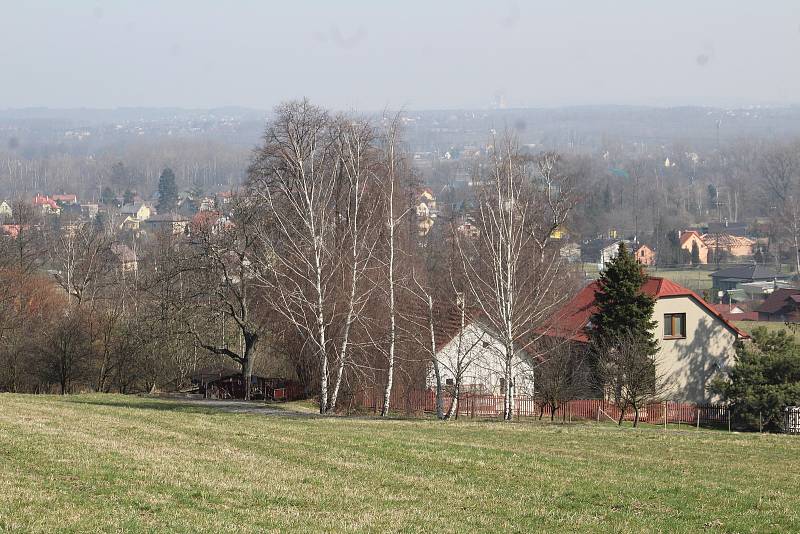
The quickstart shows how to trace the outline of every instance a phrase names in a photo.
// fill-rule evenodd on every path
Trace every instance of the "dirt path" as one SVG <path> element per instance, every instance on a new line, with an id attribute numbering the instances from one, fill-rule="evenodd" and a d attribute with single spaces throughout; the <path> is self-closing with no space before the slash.
<path id="1" fill-rule="evenodd" d="M 288 404 L 276 403 L 265 403 L 261 401 L 206 399 L 199 397 L 186 397 L 160 396 L 159 398 L 182 404 L 215 409 L 231 413 L 246 413 L 269 416 L 294 417 L 300 417 L 307 418 L 319 416 L 320 415 L 307 408 L 299 407 Z"/>

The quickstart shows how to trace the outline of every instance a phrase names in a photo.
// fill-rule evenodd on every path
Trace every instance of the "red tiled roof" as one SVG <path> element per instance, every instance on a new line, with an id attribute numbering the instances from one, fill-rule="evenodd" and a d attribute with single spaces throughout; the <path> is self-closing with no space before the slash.
<path id="1" fill-rule="evenodd" d="M 47 205 L 53 209 L 58 209 L 58 206 L 56 202 L 48 197 L 37 194 L 34 200 L 34 205 L 39 206 Z"/>
<path id="2" fill-rule="evenodd" d="M 595 294 L 600 288 L 599 282 L 595 281 L 584 288 L 569 302 L 556 313 L 551 321 L 552 325 L 546 331 L 547 335 L 558 337 L 564 337 L 581 342 L 588 342 L 589 338 L 584 329 L 597 310 L 595 303 Z M 710 314 L 721 320 L 725 326 L 742 338 L 750 337 L 732 324 L 721 314 L 694 292 L 668 279 L 657 277 L 649 277 L 642 287 L 642 292 L 656 299 L 674 297 L 689 297 Z"/>

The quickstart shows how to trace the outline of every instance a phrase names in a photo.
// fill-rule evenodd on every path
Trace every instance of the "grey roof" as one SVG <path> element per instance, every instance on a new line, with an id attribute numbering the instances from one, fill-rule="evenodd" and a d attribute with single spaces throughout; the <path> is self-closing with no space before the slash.
<path id="1" fill-rule="evenodd" d="M 190 221 L 185 217 L 174 213 L 168 213 L 166 214 L 159 214 L 151 217 L 145 222 L 154 224 L 158 223 L 177 222 L 186 222 Z"/>
<path id="2" fill-rule="evenodd" d="M 764 266 L 755 264 L 751 264 L 726 268 L 715 272 L 710 275 L 715 278 L 742 280 L 763 280 L 784 279 L 789 275 L 776 272 Z"/>
<path id="3" fill-rule="evenodd" d="M 141 203 L 127 204 L 121 207 L 121 214 L 128 215 L 132 215 L 136 214 L 143 205 L 143 203 L 139 202 Z"/>

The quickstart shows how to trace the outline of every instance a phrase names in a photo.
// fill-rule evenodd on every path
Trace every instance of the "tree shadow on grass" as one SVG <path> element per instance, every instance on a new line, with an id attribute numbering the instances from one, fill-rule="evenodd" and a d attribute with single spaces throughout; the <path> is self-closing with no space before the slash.
<path id="1" fill-rule="evenodd" d="M 152 400 L 135 397 L 128 398 L 112 397 L 101 397 L 93 396 L 89 398 L 76 396 L 64 398 L 68 402 L 74 404 L 135 409 L 187 413 L 213 415 L 223 413 L 225 411 L 212 407 L 198 406 L 189 402 L 177 400 Z"/>
<path id="2" fill-rule="evenodd" d="M 169 397 L 155 398 L 134 396 L 126 397 L 113 395 L 106 397 L 94 395 L 89 397 L 76 397 L 68 398 L 68 402 L 91 405 L 157 411 L 168 411 L 181 413 L 210 415 L 229 414 L 247 414 L 267 416 L 297 418 L 309 418 L 317 416 L 317 414 L 297 410 L 279 403 L 266 403 L 254 401 L 233 400 L 187 399 Z"/>

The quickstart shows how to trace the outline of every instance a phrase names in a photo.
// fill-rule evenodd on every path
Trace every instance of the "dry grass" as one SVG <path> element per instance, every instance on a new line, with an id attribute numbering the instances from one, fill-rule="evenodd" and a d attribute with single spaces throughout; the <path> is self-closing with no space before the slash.
<path id="1" fill-rule="evenodd" d="M 0 529 L 34 531 L 401 531 L 405 532 L 464 531 L 694 531 L 706 528 L 735 532 L 800 531 L 800 493 L 797 489 L 800 438 L 690 430 L 626 429 L 588 423 L 565 426 L 535 423 L 463 422 L 444 424 L 433 421 L 316 418 L 225 413 L 163 400 L 116 396 L 41 397 L 0 394 Z"/>

